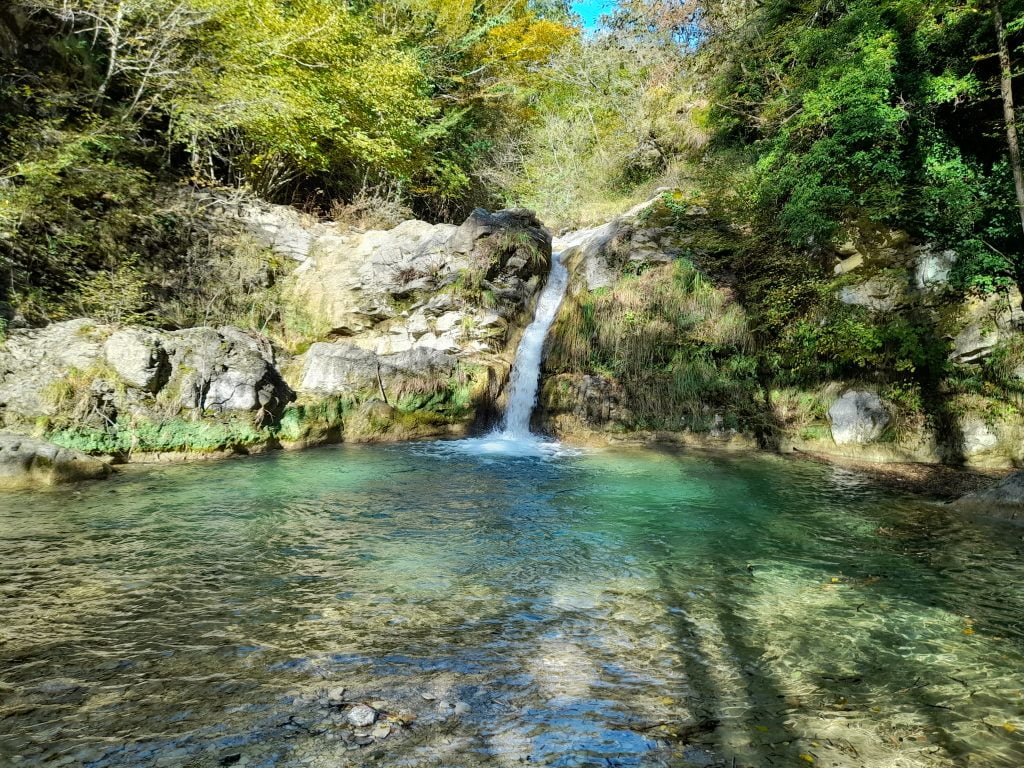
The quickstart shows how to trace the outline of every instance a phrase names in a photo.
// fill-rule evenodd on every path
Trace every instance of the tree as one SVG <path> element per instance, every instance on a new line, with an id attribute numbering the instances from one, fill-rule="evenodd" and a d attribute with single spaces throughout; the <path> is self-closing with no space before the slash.
<path id="1" fill-rule="evenodd" d="M 1010 162 L 1012 169 L 1022 231 L 1024 233 L 1024 170 L 1022 172 L 1021 157 L 1012 88 L 1012 74 L 1010 52 L 1007 40 L 1007 31 L 1002 16 L 1001 5 L 998 1 L 993 4 L 992 8 L 997 40 L 1000 72 L 1000 86 Z"/>

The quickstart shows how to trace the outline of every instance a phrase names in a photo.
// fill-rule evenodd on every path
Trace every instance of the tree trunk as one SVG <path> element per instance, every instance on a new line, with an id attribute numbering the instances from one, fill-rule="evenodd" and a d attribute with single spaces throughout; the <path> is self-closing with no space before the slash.
<path id="1" fill-rule="evenodd" d="M 999 2 L 994 2 L 993 7 L 993 15 L 996 29 L 1000 67 L 1000 81 L 1010 160 L 1012 168 L 1022 229 L 1024 233 L 1024 172 L 1022 172 L 1021 159 L 1013 99 L 1011 62 L 1005 26 L 1002 16 Z"/>
<path id="2" fill-rule="evenodd" d="M 121 42 L 122 24 L 124 13 L 124 3 L 119 1 L 114 18 L 108 27 L 110 35 L 108 57 L 108 64 L 105 76 L 96 93 L 93 104 L 94 109 L 100 105 L 113 78 L 117 72 L 117 68 L 119 64 L 118 58 Z"/>

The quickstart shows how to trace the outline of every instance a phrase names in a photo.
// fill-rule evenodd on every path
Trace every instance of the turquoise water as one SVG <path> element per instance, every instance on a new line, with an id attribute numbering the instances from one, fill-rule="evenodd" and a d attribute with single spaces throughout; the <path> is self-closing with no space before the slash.
<path id="1" fill-rule="evenodd" d="M 0 498 L 0 766 L 513 766 L 1007 766 L 1024 766 L 1024 529 L 962 520 L 942 508 L 888 494 L 841 469 L 780 459 L 647 450 L 613 450 L 555 458 L 462 455 L 436 443 L 390 447 L 351 446 L 129 473 L 108 482 Z M 345 720 L 351 705 L 368 702 L 382 712 L 375 730 L 353 728 Z"/>

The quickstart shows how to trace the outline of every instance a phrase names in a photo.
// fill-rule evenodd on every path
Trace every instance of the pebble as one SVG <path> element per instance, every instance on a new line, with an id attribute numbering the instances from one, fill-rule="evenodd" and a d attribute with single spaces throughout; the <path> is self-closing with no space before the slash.
<path id="1" fill-rule="evenodd" d="M 376 739 L 381 740 L 387 738 L 391 733 L 391 726 L 386 723 L 378 723 L 373 729 L 371 736 Z"/>
<path id="2" fill-rule="evenodd" d="M 363 727 L 371 725 L 376 721 L 378 712 L 371 707 L 365 704 L 357 704 L 348 712 L 347 719 L 350 724 L 356 727 Z"/>
<path id="3" fill-rule="evenodd" d="M 434 701 L 437 697 L 433 694 L 426 692 L 420 694 L 422 698 L 427 701 Z"/>
<path id="4" fill-rule="evenodd" d="M 327 691 L 327 698 L 328 704 L 332 706 L 340 706 L 344 701 L 346 690 L 344 687 L 336 687 Z"/>

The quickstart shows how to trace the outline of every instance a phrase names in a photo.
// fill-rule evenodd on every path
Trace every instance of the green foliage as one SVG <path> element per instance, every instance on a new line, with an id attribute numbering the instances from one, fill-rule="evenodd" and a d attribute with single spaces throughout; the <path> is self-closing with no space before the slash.
<path id="1" fill-rule="evenodd" d="M 710 429 L 716 414 L 724 414 L 726 427 L 761 428 L 764 409 L 756 403 L 760 395 L 757 373 L 757 359 L 752 353 L 744 312 L 688 262 L 683 260 L 633 276 L 623 277 L 611 290 L 593 293 L 580 290 L 569 296 L 552 330 L 551 347 L 545 364 L 550 373 L 598 373 L 617 379 L 623 387 L 638 427 L 654 429 Z"/>
<path id="2" fill-rule="evenodd" d="M 495 197 L 481 182 L 497 137 L 532 121 L 537 69 L 576 32 L 519 1 L 472 6 L 450 0 L 389 0 L 351 5 L 327 0 L 254 0 L 141 0 L 129 4 L 104 0 L 17 0 L 11 11 L 20 44 L 0 52 L 0 268 L 5 276 L 0 298 L 22 320 L 39 324 L 105 305 L 103 299 L 122 291 L 126 302 L 113 313 L 128 322 L 148 314 L 171 325 L 197 314 L 197 306 L 174 307 L 167 291 L 190 297 L 190 287 L 162 279 L 206 255 L 222 267 L 218 244 L 204 251 L 188 221 L 166 211 L 166 190 L 172 182 L 243 187 L 277 201 L 302 204 L 314 210 L 350 210 L 361 220 L 382 219 L 364 210 L 382 189 L 389 212 L 383 221 L 411 213 L 452 219 Z M 222 315 L 246 313 L 251 327 L 264 326 L 277 310 L 244 289 L 247 306 L 222 307 Z"/>
<path id="3" fill-rule="evenodd" d="M 763 3 L 741 12 L 741 25 L 717 4 L 707 17 L 708 31 L 702 55 L 716 85 L 711 119 L 718 152 L 741 148 L 753 172 L 734 203 L 733 211 L 766 236 L 792 248 L 826 248 L 839 238 L 867 239 L 886 228 L 903 228 L 921 241 L 955 249 L 961 256 L 953 282 L 961 290 L 991 291 L 1006 286 L 1020 271 L 1024 249 L 1008 168 L 998 91 L 998 68 L 994 65 L 995 33 L 987 5 L 894 0 L 857 0 L 837 5 L 816 0 L 778 1 Z M 1005 18 L 1018 17 L 1024 8 L 1017 0 L 1002 3 Z M 722 162 L 735 161 L 734 150 Z"/>

